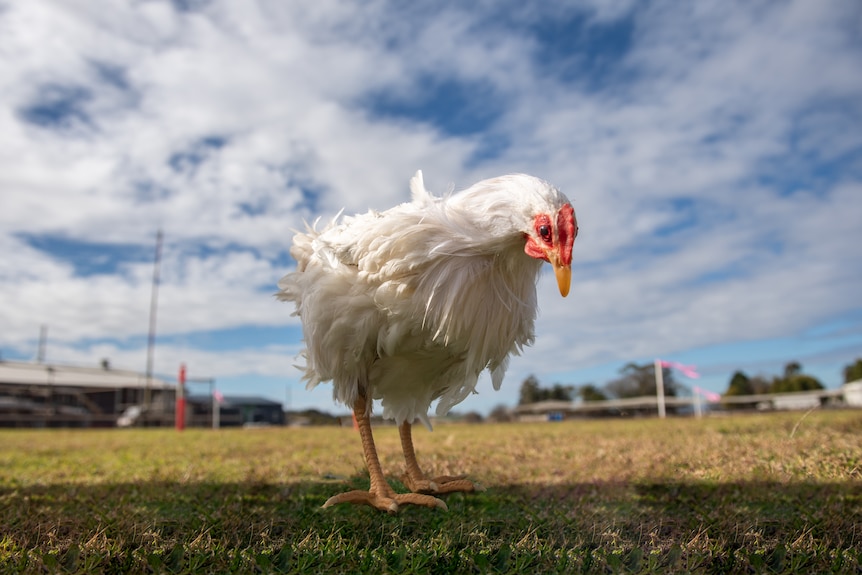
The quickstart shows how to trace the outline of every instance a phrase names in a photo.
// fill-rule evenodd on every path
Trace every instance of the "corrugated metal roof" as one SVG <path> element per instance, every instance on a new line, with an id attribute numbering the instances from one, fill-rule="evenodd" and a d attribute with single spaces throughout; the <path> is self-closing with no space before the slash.
<path id="1" fill-rule="evenodd" d="M 145 374 L 126 370 L 81 367 L 56 364 L 42 364 L 4 361 L 0 361 L 0 384 L 13 385 L 41 385 L 100 388 L 147 388 L 147 379 Z M 152 376 L 149 386 L 154 389 L 167 389 L 175 387 L 174 383 Z"/>

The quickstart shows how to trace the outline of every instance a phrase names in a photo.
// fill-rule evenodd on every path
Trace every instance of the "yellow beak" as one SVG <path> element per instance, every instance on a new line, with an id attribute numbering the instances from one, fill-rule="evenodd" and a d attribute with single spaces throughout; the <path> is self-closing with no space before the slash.
<path id="1" fill-rule="evenodd" d="M 558 285 L 559 290 L 562 297 L 566 297 L 569 293 L 571 281 L 571 267 L 567 266 L 561 265 L 557 257 L 550 257 L 550 262 L 553 266 Z"/>

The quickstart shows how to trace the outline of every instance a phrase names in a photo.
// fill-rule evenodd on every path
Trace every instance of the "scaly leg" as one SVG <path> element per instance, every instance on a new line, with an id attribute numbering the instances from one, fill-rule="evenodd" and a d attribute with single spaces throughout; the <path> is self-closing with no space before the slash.
<path id="1" fill-rule="evenodd" d="M 485 491 L 481 486 L 466 479 L 466 475 L 452 476 L 440 476 L 430 479 L 422 471 L 417 462 L 412 439 L 412 423 L 405 421 L 399 428 L 402 447 L 406 463 L 406 472 L 402 477 L 403 483 L 415 493 L 430 494 L 441 494 L 457 492 Z"/>
<path id="2" fill-rule="evenodd" d="M 342 503 L 365 504 L 393 514 L 398 512 L 399 505 L 404 504 L 422 505 L 431 508 L 449 509 L 443 501 L 432 496 L 415 493 L 401 494 L 395 493 L 386 481 L 379 460 L 374 442 L 367 403 L 365 395 L 361 392 L 354 405 L 354 411 L 362 442 L 366 463 L 370 478 L 370 487 L 369 491 L 356 490 L 336 495 L 328 499 L 324 504 L 323 508 Z"/>

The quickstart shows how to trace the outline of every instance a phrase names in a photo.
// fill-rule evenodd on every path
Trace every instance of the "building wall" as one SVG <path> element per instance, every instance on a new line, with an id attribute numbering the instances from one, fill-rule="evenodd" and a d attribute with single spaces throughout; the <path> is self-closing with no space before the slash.
<path id="1" fill-rule="evenodd" d="M 138 388 L 110 388 L 102 387 L 27 385 L 0 383 L 0 427 L 115 427 L 118 418 L 126 408 L 143 402 L 146 390 Z M 152 423 L 171 424 L 173 419 L 174 389 L 151 389 L 151 404 L 163 413 Z"/>

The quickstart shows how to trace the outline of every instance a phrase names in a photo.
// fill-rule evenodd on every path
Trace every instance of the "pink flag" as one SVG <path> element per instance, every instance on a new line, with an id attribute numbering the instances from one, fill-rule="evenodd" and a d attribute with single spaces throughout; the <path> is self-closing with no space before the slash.
<path id="1" fill-rule="evenodd" d="M 694 392 L 702 396 L 710 402 L 720 402 L 721 398 L 720 394 L 699 388 L 698 386 L 694 386 Z"/>
<path id="2" fill-rule="evenodd" d="M 215 390 L 213 393 L 214 397 L 219 404 L 220 402 L 220 404 L 224 402 L 224 397 L 222 393 L 218 390 Z"/>
<path id="3" fill-rule="evenodd" d="M 669 368 L 674 368 L 680 371 L 685 376 L 690 378 L 695 379 L 700 377 L 696 370 L 696 366 L 691 366 L 685 365 L 680 363 L 661 360 L 662 367 Z"/>

